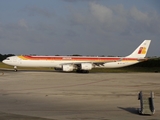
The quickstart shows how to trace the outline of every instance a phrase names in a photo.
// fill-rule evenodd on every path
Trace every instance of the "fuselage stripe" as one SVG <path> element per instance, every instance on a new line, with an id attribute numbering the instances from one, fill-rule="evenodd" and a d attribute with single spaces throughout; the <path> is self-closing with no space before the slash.
<path id="1" fill-rule="evenodd" d="M 17 56 L 23 60 L 46 60 L 50 61 L 48 60 L 54 61 L 58 61 L 56 60 L 61 61 L 91 61 L 96 62 L 94 61 L 100 62 L 115 61 L 137 61 L 137 58 L 128 58 L 112 57 L 83 57 L 82 55 L 82 57 L 66 56 L 46 56 L 48 57 L 44 56 L 26 56 L 22 55 L 24 56 Z"/>

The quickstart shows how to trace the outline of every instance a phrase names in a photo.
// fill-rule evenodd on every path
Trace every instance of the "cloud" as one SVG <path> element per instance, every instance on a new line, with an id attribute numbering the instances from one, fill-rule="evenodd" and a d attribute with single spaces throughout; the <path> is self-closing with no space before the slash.
<path id="1" fill-rule="evenodd" d="M 158 37 L 160 33 L 160 16 L 158 12 L 153 10 L 147 11 L 143 11 L 134 6 L 130 8 L 126 8 L 125 6 L 121 4 L 112 6 L 109 6 L 95 2 L 90 1 L 85 3 L 85 7 L 78 6 L 71 3 L 68 8 L 68 4 L 63 8 L 67 11 L 57 11 L 58 15 L 53 18 L 55 19 L 48 19 L 49 18 L 55 15 L 52 11 L 47 10 L 47 9 L 34 6 L 25 8 L 25 12 L 27 12 L 30 16 L 19 18 L 16 23 L 13 21 L 9 23 L 0 23 L 0 51 L 7 53 L 11 53 L 12 50 L 14 54 L 29 54 L 52 55 L 56 54 L 65 55 L 71 54 L 94 55 L 120 55 L 122 56 L 131 53 L 126 50 L 134 50 L 136 46 L 140 43 L 145 39 L 152 39 L 158 42 L 154 42 L 154 50 L 156 47 L 156 45 L 160 44 Z M 46 23 L 46 19 L 37 19 L 37 16 L 48 18 Z M 33 20 L 32 16 L 36 16 Z M 155 53 L 154 51 L 151 53 Z"/>
<path id="2" fill-rule="evenodd" d="M 70 11 L 70 16 L 69 16 L 73 31 L 78 30 L 77 32 L 77 36 L 81 34 L 83 35 L 83 38 L 81 38 L 81 41 L 85 40 L 89 40 L 88 47 L 94 46 L 98 46 L 100 43 L 102 47 L 99 48 L 99 51 L 103 52 L 105 47 L 106 46 L 107 46 L 106 51 L 108 51 L 112 50 L 114 46 L 116 49 L 120 48 L 124 48 L 124 44 L 132 44 L 142 40 L 147 39 L 159 40 L 158 35 L 159 37 L 160 31 L 160 15 L 154 10 L 153 9 L 149 11 L 143 11 L 134 6 L 130 8 L 126 8 L 121 4 L 110 7 L 107 6 L 102 4 L 99 4 L 95 2 L 90 2 L 88 7 L 90 7 L 84 11 L 83 9 L 77 11 L 77 9 L 73 7 Z M 127 49 L 131 49 L 132 45 L 130 45 Z M 116 52 L 112 51 L 113 53 L 110 54 L 116 54 Z M 122 53 L 128 52 L 124 50 Z M 113 43 L 117 43 L 117 40 L 119 44 L 115 44 Z M 110 46 L 107 45 L 110 44 Z M 81 29 L 76 29 L 79 28 Z M 121 51 L 123 50 L 118 50 Z"/>
<path id="3" fill-rule="evenodd" d="M 41 8 L 36 6 L 27 6 L 22 10 L 28 12 L 28 15 L 31 16 L 35 16 L 39 15 L 49 18 L 54 16 L 54 12 L 48 12 L 50 11 L 45 8 Z"/>
<path id="4" fill-rule="evenodd" d="M 106 21 L 109 23 L 111 22 L 113 13 L 112 14 L 112 10 L 108 8 L 107 7 L 102 5 L 96 4 L 93 2 L 92 3 L 91 1 L 90 6 L 91 13 L 95 18 L 96 19 L 103 23 Z"/>
<path id="5" fill-rule="evenodd" d="M 92 2 L 97 0 L 64 0 L 62 1 L 69 2 L 87 2 L 92 1 Z"/>
<path id="6" fill-rule="evenodd" d="M 109 32 L 112 34 L 115 32 L 120 34 L 121 33 L 125 33 L 130 34 L 137 33 L 137 31 L 143 30 L 140 32 L 144 33 L 150 30 L 148 29 L 151 28 L 153 29 L 151 25 L 156 24 L 158 25 L 154 28 L 156 32 L 157 29 L 159 34 L 159 24 L 160 22 L 158 21 L 160 17 L 159 15 L 154 12 L 156 11 L 147 12 L 143 12 L 139 10 L 135 7 L 132 7 L 130 10 L 124 9 L 123 5 L 118 5 L 110 8 L 106 6 L 98 4 L 94 2 L 91 2 L 89 5 L 89 10 L 87 14 L 83 14 L 80 12 L 78 12 L 76 10 L 72 10 L 72 17 L 70 18 L 72 18 L 71 22 L 75 25 L 79 25 L 84 27 L 84 29 L 88 28 L 95 28 L 90 30 L 97 32 L 99 31 L 106 34 Z M 76 12 L 77 13 L 73 12 L 74 11 L 76 11 Z"/>
<path id="7" fill-rule="evenodd" d="M 64 0 L 62 1 L 69 2 L 77 2 L 77 0 Z"/>
<path id="8" fill-rule="evenodd" d="M 21 27 L 23 27 L 27 29 L 28 27 L 26 22 L 25 19 L 20 19 L 18 23 Z"/>
<path id="9" fill-rule="evenodd" d="M 131 17 L 136 21 L 147 21 L 148 17 L 147 13 L 146 13 L 139 11 L 136 7 L 132 7 L 134 8 L 131 8 L 130 13 Z"/>

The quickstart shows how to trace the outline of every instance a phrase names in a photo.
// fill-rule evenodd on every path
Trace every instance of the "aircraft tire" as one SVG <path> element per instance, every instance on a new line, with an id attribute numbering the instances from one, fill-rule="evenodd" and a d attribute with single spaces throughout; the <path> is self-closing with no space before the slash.
<path id="1" fill-rule="evenodd" d="M 76 70 L 77 73 L 89 73 L 89 71 L 87 70 Z"/>

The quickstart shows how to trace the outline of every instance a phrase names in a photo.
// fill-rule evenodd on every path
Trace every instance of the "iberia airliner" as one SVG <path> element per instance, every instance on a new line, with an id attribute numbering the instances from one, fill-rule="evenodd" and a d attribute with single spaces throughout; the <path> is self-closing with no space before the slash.
<path id="1" fill-rule="evenodd" d="M 144 40 L 134 52 L 129 55 L 125 57 L 95 57 L 77 56 L 32 56 L 28 55 L 14 56 L 9 57 L 2 61 L 4 63 L 9 65 L 14 66 L 14 70 L 17 71 L 17 66 L 24 67 L 52 67 L 56 70 L 61 70 L 67 72 L 69 72 L 75 70 L 78 72 L 87 72 L 93 68 L 118 68 L 127 66 L 135 64 L 140 62 L 146 60 L 145 56 L 146 56 L 151 40 Z"/>

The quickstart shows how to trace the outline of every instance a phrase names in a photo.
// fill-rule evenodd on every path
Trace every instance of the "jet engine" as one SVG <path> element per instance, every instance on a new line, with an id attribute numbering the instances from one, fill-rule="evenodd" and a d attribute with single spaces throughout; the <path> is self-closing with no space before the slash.
<path id="1" fill-rule="evenodd" d="M 93 67 L 94 66 L 90 63 L 81 63 L 81 65 L 80 69 L 83 70 L 91 70 Z"/>
<path id="2" fill-rule="evenodd" d="M 62 66 L 62 70 L 66 72 L 69 72 L 74 70 L 74 66 L 70 64 L 67 64 Z"/>

